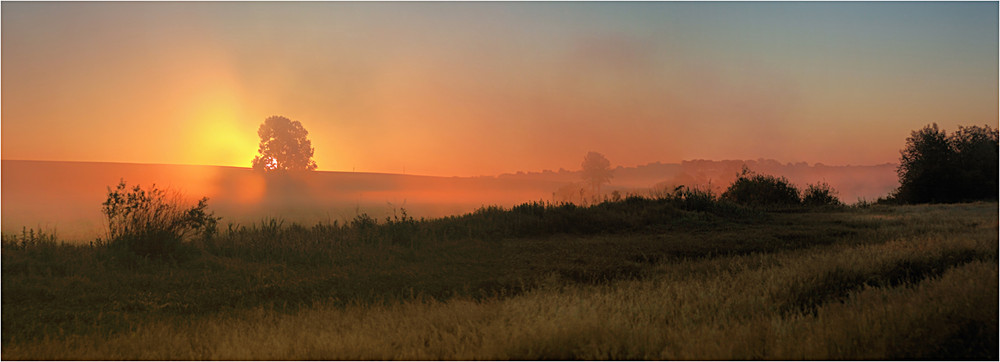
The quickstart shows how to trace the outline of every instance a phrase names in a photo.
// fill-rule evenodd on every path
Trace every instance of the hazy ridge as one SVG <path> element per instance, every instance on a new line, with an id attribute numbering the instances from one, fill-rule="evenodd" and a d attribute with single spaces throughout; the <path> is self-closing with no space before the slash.
<path id="1" fill-rule="evenodd" d="M 62 239 L 85 240 L 101 235 L 102 223 L 100 208 L 108 188 L 123 179 L 131 185 L 155 185 L 178 191 L 191 200 L 204 196 L 209 197 L 210 208 L 223 218 L 223 226 L 230 222 L 248 224 L 271 216 L 306 224 L 349 220 L 361 212 L 381 219 L 405 209 L 410 216 L 431 218 L 470 212 L 483 205 L 510 206 L 527 201 L 588 202 L 580 199 L 580 172 L 561 169 L 475 177 L 447 177 L 378 173 L 321 171 L 288 174 L 283 176 L 260 174 L 248 168 L 217 166 L 45 161 L 2 160 L 2 232 L 7 233 L 20 232 L 22 226 L 55 230 Z M 634 167 L 616 167 L 612 182 L 601 191 L 647 194 L 651 189 L 671 190 L 680 185 L 712 189 L 717 192 L 724 190 L 745 165 L 756 172 L 785 176 L 800 187 L 821 181 L 831 184 L 844 202 L 852 203 L 861 198 L 871 200 L 887 194 L 898 185 L 893 164 L 869 166 L 834 166 L 782 163 L 772 160 L 744 160 L 713 161 L 697 160 L 671 164 L 658 162 Z"/>

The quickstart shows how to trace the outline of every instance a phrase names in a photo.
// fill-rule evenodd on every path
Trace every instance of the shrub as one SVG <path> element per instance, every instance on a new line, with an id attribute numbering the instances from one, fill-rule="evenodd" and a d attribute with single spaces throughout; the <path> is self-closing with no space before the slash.
<path id="1" fill-rule="evenodd" d="M 786 178 L 767 175 L 757 175 L 745 168 L 735 182 L 721 195 L 723 199 L 746 205 L 759 206 L 791 206 L 800 204 L 799 191 L 795 186 L 791 185 Z"/>
<path id="2" fill-rule="evenodd" d="M 400 208 L 398 215 L 395 208 L 393 211 L 393 218 L 387 216 L 382 228 L 385 235 L 384 238 L 390 240 L 393 244 L 406 245 L 412 245 L 414 240 L 414 234 L 417 233 L 418 225 L 414 219 L 408 215 L 405 208 Z"/>
<path id="3" fill-rule="evenodd" d="M 375 233 L 378 226 L 377 220 L 366 213 L 362 213 L 357 215 L 349 224 L 351 229 L 353 229 L 356 235 L 357 239 L 366 242 L 373 242 L 377 240 Z"/>
<path id="4" fill-rule="evenodd" d="M 820 182 L 820 183 L 808 185 L 805 191 L 802 199 L 802 203 L 809 206 L 825 206 L 829 205 L 834 206 L 842 204 L 836 195 L 836 191 L 828 184 L 824 182 Z"/>
<path id="5" fill-rule="evenodd" d="M 673 202 L 674 206 L 684 210 L 697 211 L 711 211 L 717 202 L 715 195 L 710 189 L 703 190 L 698 188 L 692 188 L 684 186 L 679 186 L 674 189 L 673 194 L 668 198 Z"/>
<path id="6" fill-rule="evenodd" d="M 200 232 L 207 238 L 215 234 L 218 219 L 211 213 L 206 212 L 208 198 L 200 199 L 196 206 L 185 209 L 181 204 L 180 196 L 175 193 L 168 195 L 166 191 L 156 188 L 155 184 L 146 190 L 137 185 L 129 189 L 123 179 L 113 191 L 109 186 L 107 199 L 102 205 L 102 212 L 106 218 L 108 229 L 107 240 L 110 246 L 119 247 L 141 256 L 163 257 L 173 255 L 184 240 Z"/>

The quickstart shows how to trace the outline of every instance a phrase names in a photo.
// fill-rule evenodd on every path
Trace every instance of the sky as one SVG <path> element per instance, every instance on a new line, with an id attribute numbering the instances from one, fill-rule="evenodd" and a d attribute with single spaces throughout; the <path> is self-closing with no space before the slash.
<path id="1" fill-rule="evenodd" d="M 3 2 L 0 8 L 2 107 L 2 159 L 192 164 L 248 167 L 257 150 L 257 128 L 268 116 L 281 115 L 300 122 L 309 133 L 319 170 L 400 173 L 445 176 L 495 175 L 512 171 L 577 170 L 588 151 L 602 152 L 615 167 L 698 159 L 769 159 L 837 165 L 870 165 L 897 161 L 909 133 L 933 122 L 950 132 L 960 125 L 997 125 L 999 116 L 998 2 L 839 2 L 529 3 L 127 2 L 123 3 Z"/>

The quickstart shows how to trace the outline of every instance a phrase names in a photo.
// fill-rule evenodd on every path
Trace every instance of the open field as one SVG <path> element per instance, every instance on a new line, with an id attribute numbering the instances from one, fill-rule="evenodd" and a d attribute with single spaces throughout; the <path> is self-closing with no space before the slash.
<path id="1" fill-rule="evenodd" d="M 213 239 L 194 242 L 173 258 L 155 259 L 130 257 L 101 246 L 58 244 L 44 238 L 5 237 L 3 248 L 3 359 L 941 359 L 997 359 L 998 321 L 998 207 L 996 203 L 804 209 L 765 212 L 731 206 L 687 207 L 658 200 L 628 199 L 584 208 L 525 205 L 512 210 L 484 209 L 470 215 L 421 222 L 402 219 L 366 227 L 338 225 L 301 226 L 277 221 L 224 231 Z"/>

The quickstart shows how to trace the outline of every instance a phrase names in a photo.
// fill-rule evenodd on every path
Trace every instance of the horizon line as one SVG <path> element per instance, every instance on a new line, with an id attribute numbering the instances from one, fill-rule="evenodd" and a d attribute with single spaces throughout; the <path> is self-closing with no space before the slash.
<path id="1" fill-rule="evenodd" d="M 888 162 L 873 164 L 856 164 L 832 165 L 819 162 L 809 163 L 804 161 L 798 162 L 782 162 L 778 160 L 768 158 L 746 159 L 726 159 L 716 160 L 715 159 L 696 159 L 682 160 L 678 162 L 668 162 L 656 161 L 630 166 L 619 165 L 611 169 L 628 168 L 636 168 L 653 165 L 680 165 L 685 162 L 705 161 L 718 162 L 736 161 L 740 162 L 774 161 L 783 166 L 805 163 L 807 167 L 872 167 L 892 165 L 898 165 L 898 163 Z M 467 176 L 449 175 L 448 176 L 372 171 L 317 170 L 311 172 L 354 173 L 425 177 L 458 178 L 498 177 L 507 175 L 528 174 L 543 174 L 547 171 L 560 174 L 560 170 L 571 172 L 579 172 L 580 170 L 568 170 L 561 168 L 557 170 L 547 169 L 533 171 L 521 170 L 490 175 Z M 253 170 L 251 166 L 240 166 L 201 164 L 165 163 L 151 162 L 147 163 L 118 161 L 94 161 L 60 160 L 24 159 L 12 159 L 0 158 L 0 161 L 32 162 L 92 163 L 163 166 L 194 166 L 228 168 Z"/>

